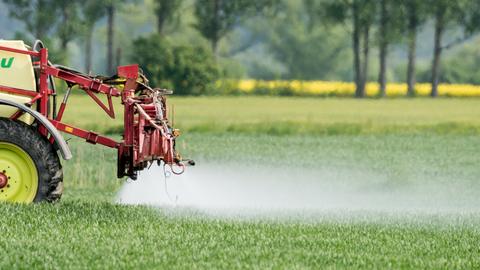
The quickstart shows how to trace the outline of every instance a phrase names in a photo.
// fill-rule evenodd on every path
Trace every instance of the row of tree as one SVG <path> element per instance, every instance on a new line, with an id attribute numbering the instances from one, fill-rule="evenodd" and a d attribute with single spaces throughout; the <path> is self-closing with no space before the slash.
<path id="1" fill-rule="evenodd" d="M 320 68 L 319 59 L 330 63 L 339 62 L 337 54 L 344 50 L 345 38 L 324 30 L 335 24 L 348 31 L 353 59 L 352 67 L 341 67 L 352 73 L 356 84 L 356 97 L 365 96 L 365 86 L 369 76 L 371 52 L 375 48 L 379 53 L 379 68 L 378 79 L 381 97 L 385 95 L 387 79 L 387 62 L 392 45 L 406 42 L 408 49 L 408 64 L 405 77 L 408 85 L 408 95 L 415 95 L 417 42 L 419 30 L 424 25 L 433 23 L 435 32 L 432 50 L 432 63 L 430 73 L 432 85 L 432 96 L 437 96 L 442 52 L 462 42 L 480 31 L 480 0 L 306 0 L 300 1 L 288 0 L 152 0 L 154 7 L 152 11 L 156 20 L 155 34 L 161 37 L 167 36 L 166 27 L 191 14 L 195 19 L 188 25 L 209 42 L 211 50 L 219 61 L 219 42 L 236 28 L 252 32 L 251 36 L 231 47 L 227 55 L 231 56 L 252 47 L 260 41 L 266 43 L 270 53 L 283 63 L 289 71 L 289 78 L 322 78 L 332 67 Z M 59 45 L 55 54 L 62 56 L 66 61 L 68 44 L 73 41 L 79 39 L 84 42 L 85 69 L 88 73 L 92 68 L 92 41 L 94 32 L 100 21 L 106 24 L 106 72 L 111 73 L 118 62 L 118 47 L 115 43 L 116 21 L 116 13 L 127 4 L 146 6 L 145 1 L 135 0 L 0 0 L 7 4 L 11 16 L 23 22 L 30 38 L 37 38 L 49 41 L 49 37 L 55 37 Z M 445 31 L 452 27 L 461 28 L 464 34 L 461 38 L 444 43 Z M 265 25 L 257 29 L 258 33 L 248 23 L 259 17 L 264 18 Z M 299 4 L 303 7 L 295 11 L 292 7 Z M 330 41 L 325 44 L 319 44 L 320 40 Z M 257 16 L 261 14 L 273 16 Z"/>
<path id="2" fill-rule="evenodd" d="M 90 72 L 92 63 L 92 38 L 94 29 L 97 22 L 107 16 L 108 25 L 107 44 L 107 66 L 109 71 L 113 70 L 114 58 L 114 25 L 116 6 L 124 1 L 118 0 L 107 0 L 103 1 L 87 0 L 83 1 L 75 0 L 2 0 L 8 6 L 10 16 L 24 23 L 25 29 L 28 33 L 17 33 L 23 38 L 33 37 L 33 39 L 39 39 L 49 41 L 53 40 L 52 36 L 58 38 L 60 45 L 56 51 L 57 59 L 66 60 L 68 49 L 68 44 L 79 36 L 83 39 L 85 46 L 85 69 Z"/>
<path id="3" fill-rule="evenodd" d="M 418 29 L 428 21 L 433 21 L 435 31 L 432 63 L 431 70 L 431 96 L 436 97 L 438 92 L 440 60 L 443 51 L 470 38 L 480 30 L 480 1 L 476 0 L 326 0 L 320 1 L 304 0 L 318 22 L 329 23 L 345 24 L 351 32 L 352 47 L 354 58 L 353 65 L 356 87 L 356 97 L 365 97 L 365 86 L 368 77 L 369 63 L 369 55 L 372 44 L 372 36 L 376 34 L 374 39 L 379 52 L 379 70 L 378 79 L 380 96 L 385 96 L 386 86 L 386 72 L 389 49 L 390 45 L 405 39 L 408 46 L 408 65 L 406 77 L 409 95 L 415 95 L 416 53 Z M 450 27 L 460 27 L 465 35 L 447 44 L 443 43 L 445 31 Z"/>
<path id="4" fill-rule="evenodd" d="M 8 5 L 10 16 L 23 22 L 27 31 L 35 39 L 43 39 L 48 40 L 50 36 L 58 37 L 60 45 L 59 49 L 61 54 L 67 52 L 67 44 L 79 36 L 85 44 L 85 70 L 90 72 L 92 65 L 92 39 L 95 27 L 98 22 L 106 17 L 107 25 L 107 56 L 107 71 L 112 72 L 114 67 L 115 37 L 115 12 L 127 2 L 141 2 L 136 0 L 23 0 L 2 0 Z M 237 0 L 233 1 L 227 0 L 195 0 L 194 12 L 196 19 L 194 26 L 211 44 L 212 52 L 217 53 L 218 42 L 242 20 L 247 17 L 261 12 L 268 7 L 273 6 L 274 0 Z M 154 13 L 156 17 L 158 34 L 163 35 L 166 24 L 180 16 L 179 12 L 185 0 L 154 0 L 155 4 Z"/>

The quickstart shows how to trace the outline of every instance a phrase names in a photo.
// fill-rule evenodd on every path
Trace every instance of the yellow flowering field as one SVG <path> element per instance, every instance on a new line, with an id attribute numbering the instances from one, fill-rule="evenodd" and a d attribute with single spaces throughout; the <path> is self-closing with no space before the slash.
<path id="1" fill-rule="evenodd" d="M 240 81 L 223 81 L 216 84 L 221 89 L 227 87 L 231 92 L 234 88 L 238 93 L 249 94 L 293 95 L 304 96 L 353 96 L 355 91 L 355 84 L 352 82 L 326 81 L 297 81 L 299 80 L 286 81 L 238 80 Z M 441 84 L 439 87 L 439 96 L 462 97 L 480 97 L 480 85 L 456 84 Z M 407 85 L 404 83 L 389 83 L 387 86 L 387 96 L 391 97 L 406 96 L 407 92 Z M 416 92 L 417 96 L 430 96 L 431 86 L 429 83 L 416 83 Z M 366 94 L 370 97 L 374 97 L 378 95 L 378 83 L 371 82 L 366 85 Z"/>

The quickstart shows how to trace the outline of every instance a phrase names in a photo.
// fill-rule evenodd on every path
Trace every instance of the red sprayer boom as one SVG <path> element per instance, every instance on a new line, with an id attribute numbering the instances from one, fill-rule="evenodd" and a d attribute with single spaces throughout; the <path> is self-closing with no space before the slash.
<path id="1" fill-rule="evenodd" d="M 126 176 L 135 179 L 138 171 L 143 169 L 153 162 L 162 162 L 171 166 L 174 173 L 182 173 L 186 164 L 193 165 L 192 160 L 184 161 L 175 149 L 175 140 L 180 132 L 172 127 L 167 118 L 167 113 L 166 95 L 172 92 L 168 90 L 150 87 L 147 79 L 140 71 L 138 65 L 121 66 L 117 68 L 117 74 L 111 77 L 87 75 L 69 68 L 51 64 L 48 60 L 48 50 L 39 42 L 31 49 L 18 49 L 0 46 L 0 52 L 7 53 L 13 57 L 20 55 L 29 55 L 32 59 L 32 65 L 37 83 L 35 92 L 0 84 L 0 93 L 16 96 L 29 97 L 29 101 L 21 104 L 37 112 L 46 119 L 58 130 L 84 139 L 89 143 L 107 146 L 118 150 L 118 178 Z M 124 123 L 123 140 L 118 141 L 108 137 L 61 122 L 71 93 L 74 89 L 78 89 L 89 95 L 111 118 L 116 118 L 112 98 L 119 97 L 124 108 Z M 56 92 L 53 77 L 66 82 L 67 88 L 64 98 L 57 111 Z M 37 129 L 44 136 L 49 138 L 52 144 L 56 143 L 51 128 L 40 124 Z M 9 117 L 16 120 L 29 111 L 19 108 Z M 104 103 L 99 99 L 98 95 L 105 95 L 109 104 Z"/>

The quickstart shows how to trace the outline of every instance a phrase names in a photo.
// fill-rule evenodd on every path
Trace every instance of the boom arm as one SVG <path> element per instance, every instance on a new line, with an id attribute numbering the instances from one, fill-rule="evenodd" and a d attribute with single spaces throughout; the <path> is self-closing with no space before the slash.
<path id="1" fill-rule="evenodd" d="M 27 55 L 38 58 L 39 74 L 38 92 L 25 107 L 38 101 L 37 113 L 45 118 L 50 122 L 39 127 L 39 131 L 46 137 L 51 128 L 49 123 L 59 130 L 83 138 L 88 142 L 94 144 L 101 144 L 118 150 L 118 177 L 128 176 L 136 179 L 137 172 L 145 168 L 153 161 L 162 162 L 169 165 L 181 167 L 180 173 L 184 171 L 185 164 L 175 149 L 175 139 L 180 133 L 171 127 L 167 118 L 166 94 L 169 92 L 162 89 L 148 87 L 148 79 L 139 73 L 138 65 L 133 65 L 118 67 L 116 78 L 124 89 L 120 91 L 117 85 L 112 83 L 112 78 L 90 76 L 67 68 L 51 65 L 48 60 L 48 52 L 45 47 L 39 51 L 19 50 L 0 46 L 0 50 Z M 124 107 L 124 122 L 123 141 L 117 141 L 97 133 L 72 126 L 62 122 L 63 117 L 71 91 L 76 86 L 87 93 L 111 118 L 115 118 L 112 97 L 121 97 L 121 103 Z M 68 88 L 58 113 L 49 112 L 49 99 L 55 92 L 49 88 L 48 81 L 52 76 L 66 82 Z M 21 89 L 13 89 L 0 85 L 0 92 L 5 92 L 22 95 L 26 91 Z M 103 94 L 107 96 L 108 106 L 103 103 L 96 95 Z M 10 117 L 16 120 L 25 110 L 20 110 Z M 51 142 L 64 141 L 56 136 L 51 136 Z"/>

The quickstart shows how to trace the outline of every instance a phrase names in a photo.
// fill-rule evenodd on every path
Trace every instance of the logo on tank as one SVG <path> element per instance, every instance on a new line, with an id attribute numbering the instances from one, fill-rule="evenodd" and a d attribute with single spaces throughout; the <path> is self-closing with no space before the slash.
<path id="1" fill-rule="evenodd" d="M 11 68 L 12 65 L 14 60 L 14 57 L 10 57 L 12 58 L 0 58 L 0 68 Z"/>

